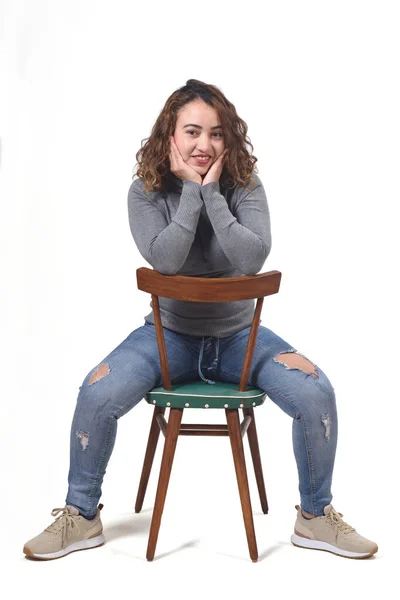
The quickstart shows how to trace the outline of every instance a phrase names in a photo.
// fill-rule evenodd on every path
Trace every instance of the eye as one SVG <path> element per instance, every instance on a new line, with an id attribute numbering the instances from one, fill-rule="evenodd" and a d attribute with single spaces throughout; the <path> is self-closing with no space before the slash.
<path id="1" fill-rule="evenodd" d="M 220 132 L 214 132 L 213 135 L 214 136 L 221 138 L 223 137 L 223 134 Z M 194 130 L 187 130 L 186 133 L 191 134 L 198 133 Z"/>

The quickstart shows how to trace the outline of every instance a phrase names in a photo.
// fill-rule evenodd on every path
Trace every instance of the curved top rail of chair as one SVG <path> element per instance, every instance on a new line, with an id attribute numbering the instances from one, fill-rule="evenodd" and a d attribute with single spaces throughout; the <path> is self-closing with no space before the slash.
<path id="1" fill-rule="evenodd" d="M 174 275 L 164 275 L 154 270 L 145 267 L 137 268 L 137 288 L 143 291 L 158 296 L 196 302 L 226 302 L 259 298 L 278 293 L 281 279 L 281 272 L 274 270 L 256 275 L 231 278 L 219 278 L 193 277 Z"/>

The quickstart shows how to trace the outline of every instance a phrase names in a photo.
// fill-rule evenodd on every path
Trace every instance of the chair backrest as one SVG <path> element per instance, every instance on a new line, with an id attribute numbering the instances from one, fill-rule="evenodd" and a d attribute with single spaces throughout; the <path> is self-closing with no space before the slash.
<path id="1" fill-rule="evenodd" d="M 281 277 L 281 272 L 275 270 L 251 276 L 245 276 L 233 278 L 212 278 L 163 275 L 156 271 L 143 267 L 136 270 L 138 289 L 151 294 L 162 375 L 163 388 L 172 391 L 165 342 L 160 313 L 158 296 L 193 302 L 229 302 L 257 298 L 256 306 L 250 331 L 240 380 L 239 391 L 246 391 L 248 378 L 254 351 L 264 297 L 279 292 Z"/>

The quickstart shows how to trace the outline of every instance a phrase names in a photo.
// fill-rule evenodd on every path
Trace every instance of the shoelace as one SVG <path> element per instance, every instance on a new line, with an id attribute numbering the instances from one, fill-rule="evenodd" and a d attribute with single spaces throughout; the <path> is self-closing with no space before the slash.
<path id="1" fill-rule="evenodd" d="M 57 517 L 55 521 L 48 527 L 44 530 L 52 533 L 56 533 L 61 530 L 62 532 L 62 545 L 63 545 L 66 532 L 68 527 L 72 528 L 77 526 L 74 520 L 78 515 L 71 515 L 67 506 L 63 508 L 54 508 L 51 513 L 52 516 Z"/>
<path id="2" fill-rule="evenodd" d="M 354 528 L 342 520 L 343 515 L 331 507 L 331 509 L 328 515 L 332 522 L 337 528 L 337 530 L 339 530 L 343 532 L 344 533 L 349 533 L 356 530 Z"/>

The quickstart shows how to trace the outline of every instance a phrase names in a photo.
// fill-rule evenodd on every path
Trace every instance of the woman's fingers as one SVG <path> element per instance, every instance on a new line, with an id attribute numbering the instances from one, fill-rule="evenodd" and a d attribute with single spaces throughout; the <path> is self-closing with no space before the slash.
<path id="1" fill-rule="evenodd" d="M 172 165 L 175 170 L 180 168 L 181 167 L 182 167 L 183 160 L 178 148 L 177 147 L 173 137 L 171 137 L 170 140 L 170 147 L 171 149 L 170 156 L 172 156 L 173 165 Z"/>
<path id="2" fill-rule="evenodd" d="M 201 183 L 201 176 L 191 167 L 185 162 L 172 136 L 171 135 L 170 142 L 170 168 L 173 173 L 178 177 L 183 180 L 187 179 Z"/>
<path id="3" fill-rule="evenodd" d="M 206 185 L 208 183 L 215 181 L 219 181 L 223 168 L 223 162 L 228 150 L 226 148 L 215 161 L 213 165 L 210 168 L 202 182 L 202 185 Z"/>
<path id="4" fill-rule="evenodd" d="M 181 159 L 182 161 L 182 157 L 176 144 L 173 137 L 171 137 L 171 148 L 174 155 L 178 160 Z"/>
<path id="5" fill-rule="evenodd" d="M 172 136 L 170 139 L 170 153 L 171 171 L 175 171 L 179 169 L 179 160 L 178 153 L 180 157 L 180 153 L 176 151 L 178 150 L 177 149 L 174 141 Z"/>

